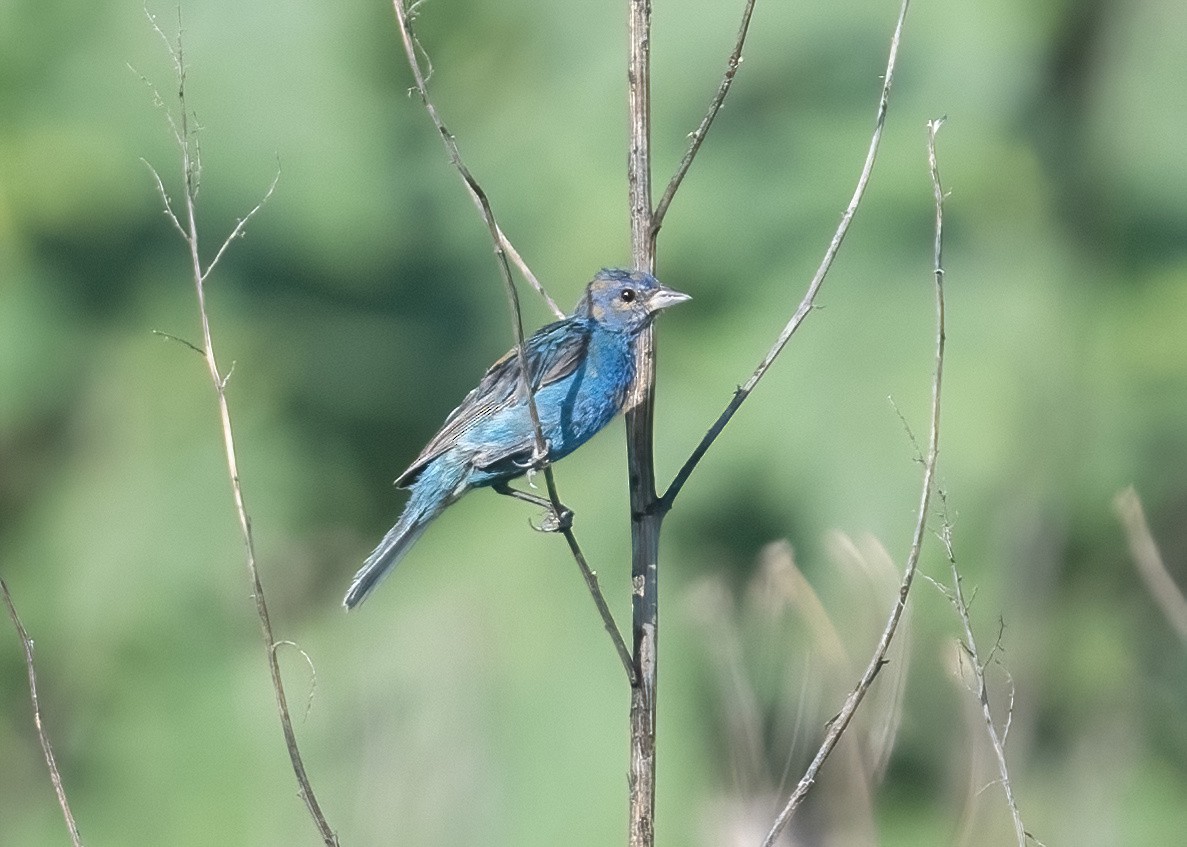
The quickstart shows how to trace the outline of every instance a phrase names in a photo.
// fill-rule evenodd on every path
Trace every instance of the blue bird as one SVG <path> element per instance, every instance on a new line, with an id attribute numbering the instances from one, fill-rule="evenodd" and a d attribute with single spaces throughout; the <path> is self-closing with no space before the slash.
<path id="1" fill-rule="evenodd" d="M 635 348 L 638 337 L 660 310 L 690 299 L 688 295 L 663 286 L 650 273 L 605 268 L 593 277 L 572 315 L 538 329 L 525 343 L 528 376 L 534 395 L 549 462 L 555 462 L 581 446 L 622 411 L 635 375 Z M 396 565 L 434 519 L 471 489 L 490 486 L 497 492 L 547 506 L 543 499 L 509 487 L 508 482 L 531 469 L 536 443 L 527 400 L 521 388 L 519 357 L 515 348 L 495 362 L 395 484 L 412 490 L 402 515 L 357 572 L 343 602 L 347 609 L 355 608 Z"/>

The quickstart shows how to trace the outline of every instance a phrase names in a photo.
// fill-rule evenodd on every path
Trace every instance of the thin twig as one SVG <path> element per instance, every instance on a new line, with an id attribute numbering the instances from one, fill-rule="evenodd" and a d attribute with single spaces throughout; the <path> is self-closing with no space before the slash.
<path id="1" fill-rule="evenodd" d="M 44 729 L 38 694 L 34 656 L 34 645 L 19 617 L 6 583 L 0 577 L 0 588 L 7 611 L 20 639 L 24 654 L 35 727 L 58 802 L 64 817 L 74 847 L 81 847 L 82 845 L 76 822 L 69 806 L 56 760 L 47 734 Z"/>
<path id="2" fill-rule="evenodd" d="M 657 234 L 672 201 L 700 148 L 732 85 L 735 76 L 742 62 L 742 53 L 756 0 L 746 0 L 741 23 L 734 48 L 727 61 L 727 67 L 719 87 L 712 100 L 708 110 L 697 129 L 689 135 L 690 143 L 688 149 L 653 212 L 651 224 L 653 233 Z"/>
<path id="3" fill-rule="evenodd" d="M 1168 570 L 1149 527 L 1140 499 L 1133 486 L 1128 486 L 1114 497 L 1113 506 L 1125 530 L 1132 558 L 1146 589 L 1160 609 L 1168 622 L 1183 642 L 1187 645 L 1187 600 Z"/>
<path id="4" fill-rule="evenodd" d="M 274 193 L 280 177 L 280 168 L 278 164 L 274 178 L 261 199 L 248 213 L 238 220 L 231 232 L 224 241 L 213 258 L 202 273 L 202 282 L 206 279 L 221 259 L 232 242 L 236 239 L 242 237 L 246 225 L 260 210 L 268 201 Z"/>
<path id="5" fill-rule="evenodd" d="M 491 230 L 497 253 L 508 255 L 532 287 L 545 301 L 551 311 L 559 318 L 564 318 L 565 314 L 547 292 L 490 214 L 489 203 L 483 191 L 462 160 L 455 138 L 447 129 L 437 109 L 429 97 L 427 89 L 427 76 L 422 68 L 418 53 L 428 56 L 412 31 L 412 21 L 420 3 L 414 3 L 406 8 L 404 0 L 393 0 L 393 5 L 400 28 L 408 63 L 413 73 L 417 93 L 442 139 L 451 161 L 461 177 L 472 199 L 482 213 L 484 221 Z"/>
<path id="6" fill-rule="evenodd" d="M 204 268 L 202 264 L 196 218 L 196 200 L 199 186 L 200 166 L 185 94 L 185 67 L 180 35 L 175 46 L 163 33 L 152 15 L 146 12 L 152 25 L 165 42 L 177 74 L 179 115 L 176 119 L 166 109 L 181 155 L 182 177 L 185 188 L 185 218 L 182 236 L 188 248 L 202 332 L 202 350 L 215 393 L 233 498 L 246 554 L 246 562 L 279 716 L 286 745 L 302 799 L 327 847 L 337 847 L 338 839 L 324 816 L 308 778 L 293 727 L 276 652 L 277 646 L 257 565 L 251 523 L 245 504 L 234 441 L 232 422 L 226 397 L 226 384 L 230 373 L 223 375 L 219 368 L 213 343 L 205 297 L 205 281 L 232 241 L 242 235 L 244 227 L 271 195 L 276 183 L 276 178 L 261 201 L 238 222 L 216 252 L 213 260 Z M 158 190 L 166 197 L 162 181 L 157 177 Z M 166 199 L 166 211 L 177 221 Z"/>
<path id="7" fill-rule="evenodd" d="M 413 74 L 416 90 L 443 142 L 451 161 L 477 205 L 489 230 L 508 299 L 516 352 L 520 370 L 520 388 L 526 397 L 535 441 L 533 465 L 542 467 L 556 525 L 565 538 L 593 599 L 630 683 L 634 685 L 635 671 L 626 644 L 599 587 L 596 575 L 589 566 L 570 525 L 572 513 L 561 503 L 552 467 L 546 460 L 547 446 L 542 430 L 534 391 L 529 382 L 522 314 L 518 293 L 508 263 L 509 255 L 557 315 L 564 315 L 540 285 L 498 226 L 488 198 L 463 161 L 455 140 L 444 124 L 428 93 L 427 80 L 418 55 L 419 42 L 412 30 L 409 12 L 416 7 L 405 9 L 402 0 L 393 0 L 393 5 L 400 28 L 407 61 Z M 561 519 L 564 513 L 569 514 L 570 520 Z"/>
<path id="8" fill-rule="evenodd" d="M 952 523 L 948 520 L 946 494 L 942 491 L 937 493 L 943 504 L 943 524 L 939 534 L 949 565 L 952 582 L 951 588 L 945 592 L 957 613 L 963 630 L 963 641 L 960 646 L 968 659 L 976 690 L 975 694 L 994 754 L 999 777 L 992 784 L 1001 784 L 1011 816 L 1018 847 L 1025 847 L 1029 836 L 1021 817 L 1005 757 L 1005 745 L 1013 715 L 1014 692 L 1011 678 L 1010 682 L 1007 717 L 1003 730 L 999 731 L 992 715 L 986 677 L 986 668 L 997 660 L 1003 634 L 1001 628 L 989 655 L 983 659 L 980 655 L 973 631 L 969 609 L 963 590 L 963 582 L 955 558 L 952 537 Z"/>
<path id="9" fill-rule="evenodd" d="M 695 468 L 778 356 L 814 306 L 814 301 L 846 235 L 867 187 L 877 155 L 888 108 L 889 98 L 901 36 L 910 0 L 903 0 L 890 45 L 890 51 L 876 117 L 875 127 L 855 190 L 820 264 L 799 306 L 774 343 L 746 383 L 737 389 L 727 406 L 680 469 L 659 502 L 659 509 L 669 511 L 673 503 Z"/>
<path id="10" fill-rule="evenodd" d="M 1005 731 L 1000 734 L 992 717 L 985 673 L 986 667 L 996 659 L 1002 640 L 1005 622 L 999 620 L 999 633 L 989 654 L 983 661 L 979 654 L 963 589 L 952 546 L 952 525 L 948 517 L 946 494 L 942 490 L 938 494 L 943 507 L 943 523 L 940 536 L 950 567 L 952 582 L 950 598 L 960 618 L 964 633 L 964 646 L 969 658 L 977 688 L 977 696 L 996 760 L 999 777 L 1013 821 L 1018 847 L 1026 847 L 1027 833 L 1018 808 L 1005 757 L 1005 738 L 1012 720 L 1014 695 L 1011 683 L 1010 705 Z M 945 120 L 941 119 L 928 122 L 928 158 L 932 182 L 936 215 L 935 238 L 935 270 L 937 287 L 942 291 L 943 274 L 942 255 L 942 232 L 944 195 L 939 175 L 935 144 L 936 135 Z"/>
<path id="11" fill-rule="evenodd" d="M 763 843 L 763 847 L 772 847 L 815 781 L 821 767 L 849 725 L 857 709 L 886 661 L 887 652 L 904 612 L 917 566 L 925 531 L 939 447 L 941 398 L 945 343 L 945 318 L 943 276 L 940 250 L 943 212 L 937 207 L 936 246 L 934 275 L 936 312 L 935 357 L 928 450 L 925 462 L 917 518 L 910 549 L 896 600 L 875 650 L 859 682 L 847 697 L 839 713 L 830 723 L 824 739 L 814 758 L 778 816 Z M 904 2 L 896 34 L 895 44 L 907 6 Z"/>

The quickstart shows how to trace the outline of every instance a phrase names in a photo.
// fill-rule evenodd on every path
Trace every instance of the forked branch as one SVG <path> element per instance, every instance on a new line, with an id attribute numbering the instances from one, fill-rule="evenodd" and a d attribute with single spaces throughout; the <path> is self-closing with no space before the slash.
<path id="1" fill-rule="evenodd" d="M 277 646 L 257 565 L 251 523 L 245 504 L 226 390 L 230 372 L 223 374 L 217 360 L 206 304 L 205 282 L 233 240 L 241 236 L 246 225 L 271 195 L 278 181 L 275 177 L 261 201 L 238 222 L 207 264 L 202 263 L 196 216 L 196 203 L 200 182 L 200 159 L 185 90 L 186 72 L 180 34 L 175 45 L 163 32 L 152 15 L 146 11 L 152 26 L 165 43 L 177 77 L 179 114 L 175 117 L 157 95 L 157 101 L 164 109 L 180 153 L 184 194 L 184 210 L 179 218 L 158 173 L 153 170 L 156 186 L 162 197 L 165 211 L 187 244 L 202 333 L 201 349 L 215 393 L 228 473 L 241 535 L 245 547 L 247 567 L 283 734 L 300 794 L 325 845 L 337 847 L 337 837 L 324 816 L 310 783 L 295 736 L 276 651 Z"/>
<path id="2" fill-rule="evenodd" d="M 973 630 L 969 608 L 969 602 L 964 593 L 963 580 L 958 568 L 953 545 L 952 524 L 948 515 L 946 495 L 942 490 L 938 494 L 943 505 L 942 512 L 943 523 L 938 534 L 949 565 L 952 585 L 943 591 L 954 607 L 960 621 L 963 637 L 960 647 L 968 664 L 975 696 L 981 711 L 981 716 L 993 751 L 998 774 L 997 782 L 1001 785 L 1013 824 L 1018 847 L 1026 847 L 1027 841 L 1033 838 L 1025 828 L 1018 805 L 1005 754 L 1005 746 L 1012 721 L 1014 697 L 1012 680 L 1010 680 L 1010 696 L 1004 725 L 1000 730 L 992 714 L 986 673 L 989 665 L 996 660 L 1001 646 L 1001 630 L 988 656 L 982 657 Z"/>
<path id="3" fill-rule="evenodd" d="M 776 819 L 762 846 L 772 847 L 815 782 L 818 772 L 850 724 L 855 713 L 886 661 L 886 656 L 904 612 L 916 570 L 926 527 L 938 454 L 942 384 L 945 343 L 944 272 L 942 265 L 942 195 L 938 190 L 938 175 L 932 172 L 937 185 L 934 267 L 935 308 L 936 312 L 934 373 L 932 387 L 930 431 L 921 487 L 920 499 L 912 541 L 898 594 L 878 643 L 865 670 L 856 686 L 847 697 L 839 713 L 829 724 L 824 738 L 814 758 Z M 934 134 L 940 122 L 929 122 L 929 151 L 934 143 Z"/>
<path id="4" fill-rule="evenodd" d="M 659 502 L 659 508 L 664 511 L 670 510 L 674 501 L 698 464 L 767 371 L 813 308 L 815 299 L 847 233 L 864 194 L 873 170 L 885 122 L 901 36 L 910 0 L 903 0 L 891 40 L 888 60 L 875 121 L 875 126 L 856 188 L 820 264 L 795 312 L 748 380 L 736 390 L 729 403 L 678 472 Z"/>

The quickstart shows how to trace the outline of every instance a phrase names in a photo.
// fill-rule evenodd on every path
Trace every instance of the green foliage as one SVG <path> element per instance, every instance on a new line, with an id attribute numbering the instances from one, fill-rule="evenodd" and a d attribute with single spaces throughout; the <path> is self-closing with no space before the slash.
<path id="1" fill-rule="evenodd" d="M 764 545 L 786 537 L 839 629 L 863 634 L 879 604 L 830 563 L 828 531 L 876 535 L 902 566 L 918 494 L 918 466 L 888 394 L 922 435 L 931 386 L 931 214 L 924 121 L 947 113 L 938 151 L 947 189 L 949 349 L 940 475 L 957 511 L 955 542 L 984 647 L 1004 619 L 1004 663 L 1018 688 L 1008 753 L 1027 825 L 1048 844 L 1169 844 L 1186 825 L 1185 651 L 1134 573 L 1110 499 L 1133 482 L 1177 583 L 1187 586 L 1187 256 L 1181 89 L 1187 6 L 1161 0 L 1139 5 L 1010 3 L 913 7 L 880 161 L 869 194 L 812 317 L 698 470 L 664 528 L 659 843 L 706 844 L 730 797 L 760 776 L 726 767 L 721 723 L 733 706 L 714 676 L 710 632 L 689 599 L 706 576 L 745 596 Z M 511 337 L 487 235 L 413 97 L 390 7 L 206 2 L 183 9 L 189 99 L 203 128 L 200 221 L 207 256 L 282 170 L 278 191 L 210 279 L 211 317 L 240 442 L 242 474 L 277 632 L 309 653 L 318 675 L 307 718 L 308 668 L 295 649 L 281 653 L 310 777 L 343 844 L 602 845 L 623 838 L 627 700 L 622 674 L 580 578 L 559 540 L 530 532 L 526 506 L 479 493 L 448 511 L 368 606 L 347 618 L 337 604 L 357 564 L 400 511 L 392 480 Z M 316 844 L 284 757 L 232 512 L 212 393 L 200 358 L 152 329 L 196 341 L 199 333 L 182 242 L 165 220 L 144 157 L 179 197 L 177 156 L 142 74 L 168 98 L 175 86 L 163 48 L 135 4 L 9 2 L 0 9 L 0 567 L 36 644 L 45 714 L 86 844 Z M 667 481 L 790 316 L 849 196 L 871 129 L 894 4 L 760 4 L 735 88 L 660 233 L 660 277 L 695 299 L 660 322 L 659 479 Z M 433 0 L 420 6 L 418 26 L 434 67 L 430 88 L 506 232 L 564 307 L 599 266 L 626 263 L 624 10 L 613 5 Z M 885 844 L 936 843 L 959 833 L 969 794 L 991 781 L 970 695 L 952 681 L 956 616 L 930 584 L 918 584 L 898 740 L 871 814 Z M 654 3 L 656 183 L 662 186 L 715 89 L 737 27 L 738 3 Z M 622 433 L 618 424 L 558 467 L 560 490 L 620 623 L 629 622 L 629 547 Z M 0 626 L 0 843 L 38 845 L 65 841 L 32 725 L 16 637 Z M 802 631 L 774 636 L 741 619 L 744 669 L 770 714 L 770 763 L 802 763 L 851 678 L 828 676 L 814 705 L 780 702 L 771 650 L 797 680 L 821 671 Z M 1006 843 L 1011 830 L 993 787 L 976 796 L 972 843 Z M 832 782 L 814 820 L 830 821 L 846 787 Z M 528 329 L 549 319 L 536 298 L 524 295 Z M 940 549 L 925 550 L 923 571 L 946 578 Z M 1005 677 L 991 674 L 997 704 L 1004 710 Z M 856 662 L 873 647 L 846 642 Z"/>

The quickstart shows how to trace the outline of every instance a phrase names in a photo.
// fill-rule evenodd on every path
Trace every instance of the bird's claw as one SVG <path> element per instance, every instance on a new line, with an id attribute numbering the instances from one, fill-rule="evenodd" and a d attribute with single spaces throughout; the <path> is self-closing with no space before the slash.
<path id="1" fill-rule="evenodd" d="M 517 460 L 512 460 L 516 466 L 524 469 L 527 483 L 532 489 L 539 489 L 534 480 L 535 475 L 546 468 L 549 463 L 548 455 L 551 449 L 551 445 L 546 438 L 544 453 L 535 452 L 525 461 L 521 462 Z"/>
<path id="2" fill-rule="evenodd" d="M 551 533 L 568 531 L 573 525 L 574 512 L 566 507 L 562 507 L 559 513 L 554 510 L 547 512 L 542 518 L 539 524 L 532 524 L 532 528 L 539 532 Z"/>

